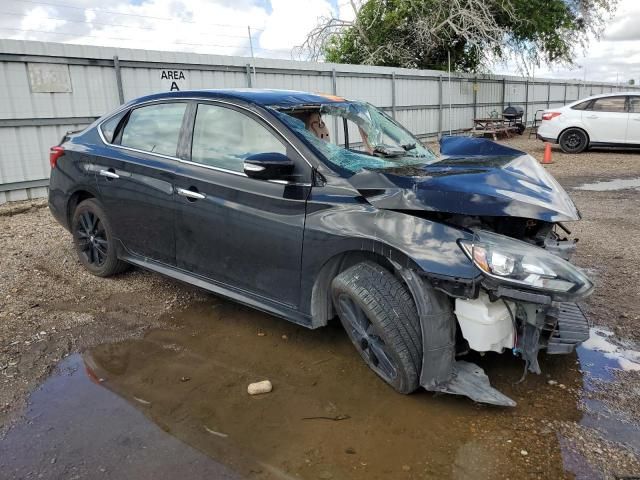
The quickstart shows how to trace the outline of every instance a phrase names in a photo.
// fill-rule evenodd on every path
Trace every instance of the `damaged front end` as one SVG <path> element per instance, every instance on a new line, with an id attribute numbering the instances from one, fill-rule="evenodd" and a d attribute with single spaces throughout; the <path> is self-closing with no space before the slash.
<path id="1" fill-rule="evenodd" d="M 481 273 L 476 282 L 460 286 L 426 274 L 418 275 L 407 269 L 399 270 L 414 296 L 421 319 L 424 353 L 420 384 L 427 390 L 467 396 L 475 401 L 503 406 L 516 406 L 514 401 L 492 387 L 487 376 L 479 366 L 459 359 L 471 350 L 482 353 L 510 351 L 525 361 L 525 372 L 542 373 L 537 356 L 542 348 L 549 354 L 567 354 L 589 337 L 589 326 L 587 320 L 575 302 L 591 293 L 594 285 L 582 272 L 557 253 L 567 255 L 571 250 L 568 240 L 554 240 L 555 252 L 525 242 L 487 231 L 476 231 L 472 239 L 460 240 L 460 247 Z"/>

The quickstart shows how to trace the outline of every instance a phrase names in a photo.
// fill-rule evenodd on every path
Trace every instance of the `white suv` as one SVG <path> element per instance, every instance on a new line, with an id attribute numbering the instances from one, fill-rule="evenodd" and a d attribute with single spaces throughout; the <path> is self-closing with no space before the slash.
<path id="1" fill-rule="evenodd" d="M 623 93 L 619 92 L 593 96 L 556 109 L 547 110 L 543 113 L 542 120 L 537 132 L 537 137 L 542 140 L 553 143 L 558 143 L 563 151 L 567 153 L 579 153 L 592 146 L 640 146 L 640 92 Z"/>

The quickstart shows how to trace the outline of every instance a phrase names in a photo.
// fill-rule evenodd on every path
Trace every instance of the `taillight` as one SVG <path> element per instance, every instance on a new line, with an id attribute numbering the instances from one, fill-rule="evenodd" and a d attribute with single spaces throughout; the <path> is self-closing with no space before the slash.
<path id="1" fill-rule="evenodd" d="M 547 112 L 542 114 L 542 120 L 552 120 L 552 119 L 561 115 L 561 112 Z"/>
<path id="2" fill-rule="evenodd" d="M 57 162 L 60 157 L 64 155 L 65 151 L 63 147 L 59 146 L 55 146 L 50 148 L 50 165 L 52 169 L 56 168 Z"/>

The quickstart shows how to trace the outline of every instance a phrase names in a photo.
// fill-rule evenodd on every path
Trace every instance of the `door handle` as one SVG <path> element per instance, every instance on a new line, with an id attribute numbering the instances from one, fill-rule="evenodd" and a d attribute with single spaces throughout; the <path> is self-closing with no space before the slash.
<path id="1" fill-rule="evenodd" d="M 640 117 L 638 117 L 636 118 L 632 119 L 635 121 L 640 121 Z"/>
<path id="2" fill-rule="evenodd" d="M 100 175 L 105 177 L 108 179 L 119 179 L 120 177 L 119 175 L 112 171 L 108 170 L 100 170 L 99 173 Z"/>
<path id="3" fill-rule="evenodd" d="M 180 188 L 176 188 L 176 193 L 179 195 L 191 200 L 198 200 L 206 198 L 204 194 L 194 191 L 187 189 Z"/>
<path id="4" fill-rule="evenodd" d="M 600 118 L 596 115 L 591 115 L 586 117 L 588 119 L 595 119 Z"/>

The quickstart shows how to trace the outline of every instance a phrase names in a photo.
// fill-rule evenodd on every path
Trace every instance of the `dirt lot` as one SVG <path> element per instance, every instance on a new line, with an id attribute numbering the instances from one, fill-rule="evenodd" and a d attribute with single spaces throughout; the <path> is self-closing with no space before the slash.
<path id="1" fill-rule="evenodd" d="M 76 261 L 69 234 L 52 219 L 42 200 L 0 206 L 0 435 L 0 470 L 19 478 L 43 474 L 45 478 L 93 477 L 94 467 L 116 479 L 128 475 L 121 465 L 87 465 L 86 437 L 68 428 L 73 424 L 94 425 L 96 404 L 115 401 L 92 390 L 96 402 L 88 406 L 64 400 L 67 391 L 82 392 L 90 388 L 116 393 L 138 415 L 128 426 L 133 432 L 141 422 L 151 422 L 192 448 L 246 476 L 282 478 L 450 478 L 611 478 L 615 475 L 640 475 L 640 372 L 620 372 L 608 357 L 591 353 L 543 359 L 544 375 L 515 384 L 521 374 L 520 362 L 492 354 L 478 360 L 497 387 L 520 402 L 513 410 L 488 409 L 463 399 L 422 393 L 405 398 L 392 392 L 365 368 L 337 326 L 312 332 L 222 300 L 198 290 L 137 269 L 111 279 L 99 279 L 84 272 Z M 640 340 L 640 262 L 640 192 L 636 189 L 593 191 L 577 187 L 607 180 L 640 178 L 640 152 L 601 151 L 569 156 L 556 151 L 549 169 L 571 194 L 585 220 L 568 226 L 580 240 L 576 261 L 596 280 L 597 290 L 584 304 L 595 324 L 613 330 L 617 344 L 630 351 Z M 268 377 L 277 385 L 272 395 L 253 401 L 244 394 L 247 382 Z M 26 460 L 20 449 L 31 445 L 33 429 L 44 432 L 42 438 L 56 438 L 56 447 L 35 442 L 34 454 Z M 508 142 L 542 159 L 543 145 L 524 136 Z M 121 445 L 117 423 L 104 422 L 94 426 L 112 445 Z M 81 365 L 89 366 L 98 387 L 77 377 Z M 26 397 L 69 355 L 50 380 L 35 391 L 25 411 Z M 53 388 L 66 381 L 81 382 L 80 390 Z M 52 392 L 56 392 L 55 415 L 49 411 Z M 48 417 L 65 420 L 63 425 L 46 423 Z M 136 478 L 153 478 L 148 469 Z M 188 476 L 200 477 L 208 466 Z M 123 405 L 113 415 L 125 415 Z M 151 459 L 160 467 L 164 458 Z M 158 467 L 154 478 L 164 478 Z"/>

